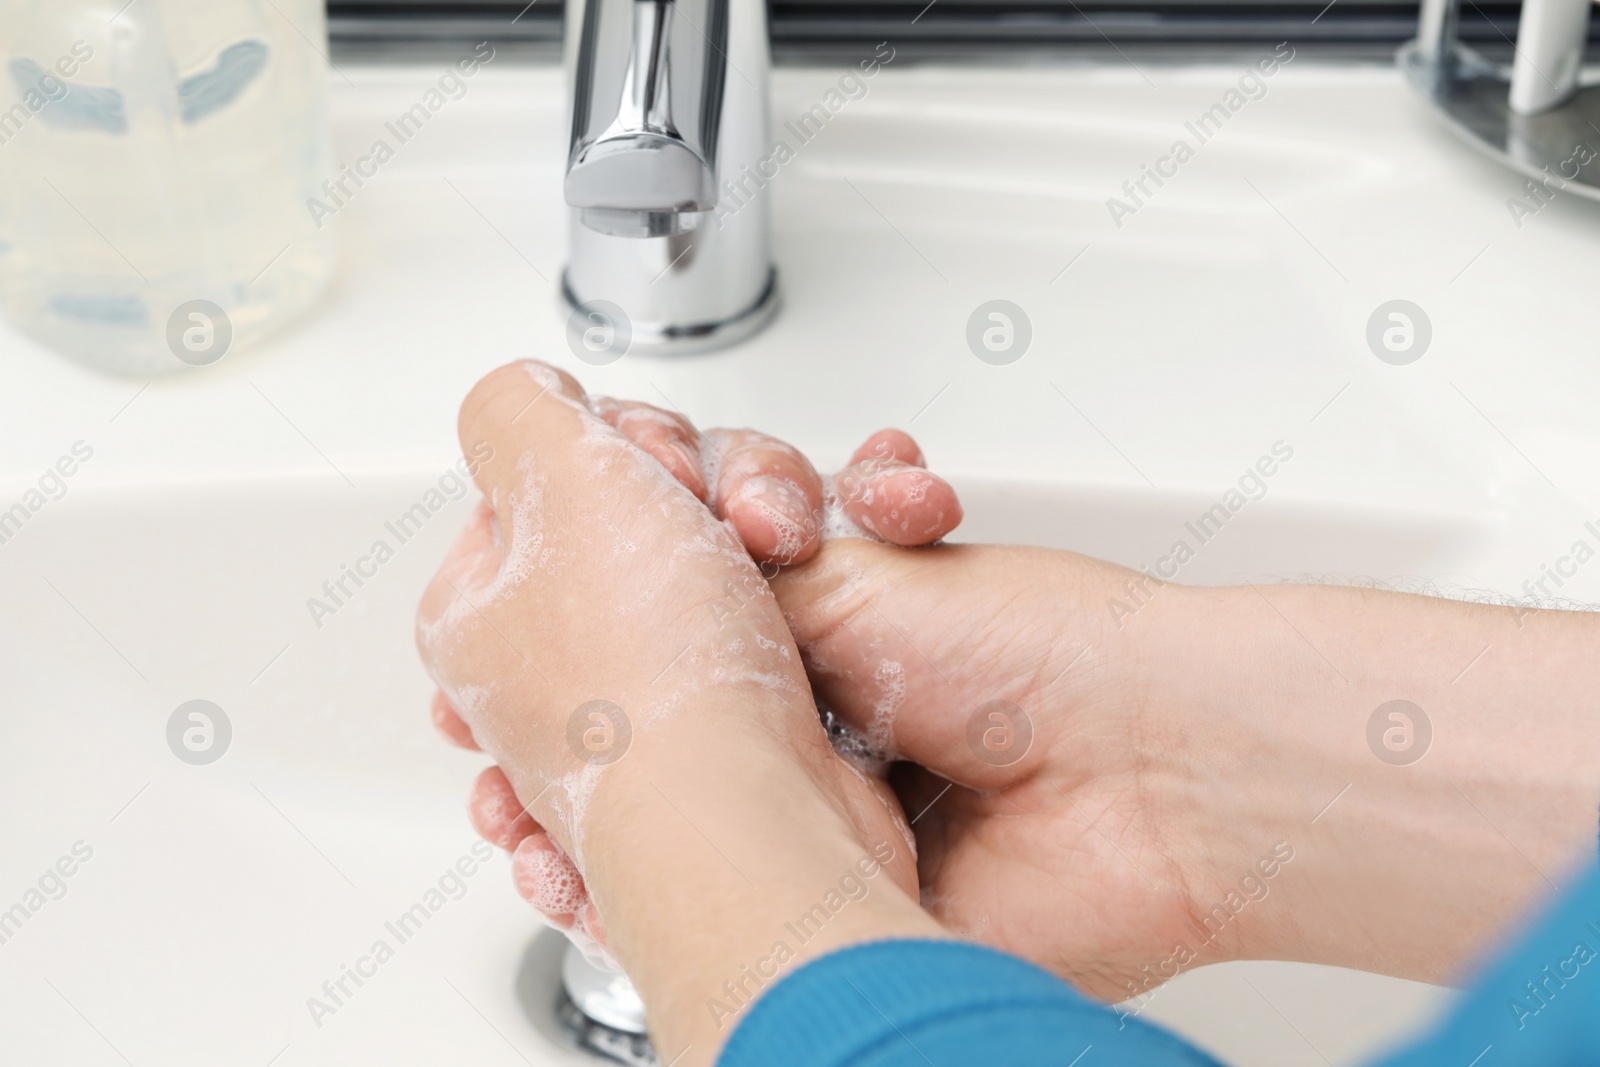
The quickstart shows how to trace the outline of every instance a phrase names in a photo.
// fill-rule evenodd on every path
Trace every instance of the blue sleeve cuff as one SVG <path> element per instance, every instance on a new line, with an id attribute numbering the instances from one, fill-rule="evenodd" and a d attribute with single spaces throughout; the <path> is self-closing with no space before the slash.
<path id="1" fill-rule="evenodd" d="M 1380 1062 L 1385 1067 L 1532 1065 L 1539 1067 L 1591 1067 L 1600 1062 L 1600 868 L 1591 868 L 1543 915 L 1531 921 L 1518 938 L 1483 971 L 1469 993 L 1452 1009 L 1444 1024 L 1428 1037 Z"/>
<path id="2" fill-rule="evenodd" d="M 809 962 L 771 987 L 737 1026 L 718 1061 L 720 1067 L 1024 1067 L 1047 1063 L 1070 1067 L 1092 1049 L 1105 1062 L 1138 1064 L 1142 1067 L 1216 1067 L 1216 1060 L 1163 1031 L 1086 999 L 1049 974 L 1022 961 L 986 948 L 952 941 L 902 940 L 858 945 Z M 1436 1033 L 1381 1061 L 1386 1067 L 1462 1067 L 1467 1064 L 1536 1064 L 1540 1067 L 1591 1067 L 1600 1062 L 1600 869 L 1592 869 L 1492 965 Z"/>
<path id="3" fill-rule="evenodd" d="M 1013 957 L 979 946 L 944 940 L 896 940 L 856 945 L 809 962 L 766 991 L 737 1026 L 718 1060 L 718 1067 L 957 1067 L 980 1063 L 988 1067 L 1035 1067 L 1044 1062 L 1067 1066 L 1093 1047 L 1100 1062 L 1137 1063 L 1144 1067 L 1215 1067 L 1215 1060 L 1171 1035 L 1084 998 L 1051 974 Z"/>

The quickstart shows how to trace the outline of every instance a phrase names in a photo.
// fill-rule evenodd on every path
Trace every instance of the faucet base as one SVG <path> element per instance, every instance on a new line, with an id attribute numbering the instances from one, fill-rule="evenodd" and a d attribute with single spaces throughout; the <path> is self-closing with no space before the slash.
<path id="1" fill-rule="evenodd" d="M 1447 38 L 1433 50 L 1416 40 L 1402 47 L 1397 56 L 1399 68 L 1424 99 L 1448 121 L 1449 127 L 1476 148 L 1546 187 L 1600 200 L 1600 85 L 1581 85 L 1567 102 L 1534 115 L 1517 114 L 1510 104 L 1511 71 L 1487 61 L 1467 47 Z"/>
<path id="2" fill-rule="evenodd" d="M 775 316 L 781 304 L 776 268 L 769 268 L 766 284 L 754 303 L 739 313 L 719 321 L 696 323 L 658 323 L 629 321 L 630 338 L 627 350 L 647 354 L 675 355 L 710 351 L 740 343 L 761 331 Z M 563 271 L 562 295 L 567 306 L 575 310 L 585 306 L 573 292 L 568 271 Z"/>

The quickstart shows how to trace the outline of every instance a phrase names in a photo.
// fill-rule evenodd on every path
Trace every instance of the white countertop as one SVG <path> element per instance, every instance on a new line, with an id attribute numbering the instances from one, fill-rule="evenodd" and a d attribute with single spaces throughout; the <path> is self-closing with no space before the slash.
<path id="1" fill-rule="evenodd" d="M 595 388 L 681 406 L 701 422 L 755 424 L 792 439 L 827 464 L 879 424 L 910 425 L 941 468 L 1142 485 L 1217 486 L 1277 437 L 1307 444 L 1294 491 L 1319 498 L 1500 507 L 1563 497 L 1600 516 L 1600 372 L 1588 320 L 1600 206 L 1564 197 L 1518 229 L 1504 203 L 1521 181 L 1454 140 L 1385 68 L 1311 66 L 1289 66 L 1142 211 L 1115 229 L 1104 202 L 1238 77 L 1234 68 L 887 69 L 778 177 L 772 217 L 786 306 L 774 327 L 742 349 L 680 360 L 631 357 L 603 370 L 580 365 L 566 352 L 555 285 L 563 260 L 565 215 L 558 192 L 560 77 L 553 68 L 488 68 L 342 212 L 343 258 L 331 293 L 309 318 L 255 350 L 149 386 L 84 370 L 0 330 L 0 487 L 24 484 L 80 436 L 100 449 L 78 488 L 309 472 L 335 476 L 252 384 L 353 481 L 372 471 L 435 469 L 452 453 L 454 404 L 478 375 L 505 359 L 533 355 L 565 362 Z M 355 68 L 332 82 L 339 158 L 351 160 L 430 78 L 430 70 Z M 978 363 L 962 340 L 969 310 L 995 295 L 1019 302 L 1034 320 L 1033 350 L 1009 368 Z M 1409 368 L 1379 364 L 1362 341 L 1368 313 L 1397 295 L 1421 304 L 1434 322 L 1432 351 Z M 822 94 L 834 72 L 785 68 L 774 75 L 774 129 Z M 1063 390 L 1126 460 L 1047 384 Z"/>

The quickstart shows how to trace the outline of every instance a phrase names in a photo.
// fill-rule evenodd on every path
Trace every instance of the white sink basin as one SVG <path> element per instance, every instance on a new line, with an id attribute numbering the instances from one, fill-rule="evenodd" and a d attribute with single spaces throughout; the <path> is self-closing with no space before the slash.
<path id="1" fill-rule="evenodd" d="M 33 1064 L 562 1064 L 572 1059 L 518 1004 L 518 971 L 535 926 L 496 856 L 402 943 L 389 928 L 473 848 L 461 801 L 482 760 L 435 741 L 410 637 L 411 609 L 470 501 L 451 502 L 320 628 L 306 606 L 452 463 L 454 406 L 477 376 L 506 359 L 533 354 L 565 363 L 594 388 L 680 406 L 703 423 L 760 424 L 833 464 L 878 425 L 909 427 L 962 490 L 969 516 L 960 538 L 1054 545 L 1149 565 L 1276 440 L 1293 444 L 1295 460 L 1182 574 L 1212 582 L 1306 574 L 1517 594 L 1599 514 L 1600 437 L 1591 414 L 1600 389 L 1579 277 L 1600 229 L 1595 207 L 1560 200 L 1518 231 L 1504 216 L 1516 183 L 1436 128 L 1387 70 L 1294 67 L 1119 231 L 1103 202 L 1238 76 L 1236 71 L 1107 68 L 1013 71 L 890 68 L 798 155 L 778 183 L 773 217 L 787 307 L 771 330 L 734 353 L 588 369 L 566 354 L 555 290 L 565 221 L 558 199 L 559 79 L 552 69 L 490 69 L 341 214 L 347 254 L 332 297 L 309 321 L 260 350 L 157 384 L 98 377 L 0 332 L 0 509 L 81 439 L 94 458 L 0 550 L 0 796 L 8 830 L 0 865 L 0 909 L 10 907 L 80 840 L 93 854 L 0 948 L 0 1060 Z M 1446 994 L 1410 983 L 1284 963 L 1198 970 L 1161 991 L 1146 1010 L 1241 1065 L 1346 1064 L 1423 1019 Z M 356 69 L 334 85 L 341 159 L 360 154 L 386 118 L 410 105 L 432 71 Z M 1361 338 L 1373 307 L 1398 296 L 1430 309 L 1435 350 L 1408 368 L 1378 362 Z M 1033 319 L 1034 347 L 1011 367 L 988 366 L 965 349 L 965 320 L 980 301 L 1015 300 Z M 220 762 L 191 767 L 167 749 L 167 718 L 192 698 L 225 708 L 234 737 Z M 836 73 L 780 70 L 773 105 L 780 121 L 818 100 Z M 395 952 L 335 1006 L 323 989 L 384 939 Z M 1568 582 L 1561 595 L 1600 601 L 1599 567 Z"/>
<path id="2" fill-rule="evenodd" d="M 77 1010 L 133 1063 L 262 1063 L 288 1044 L 280 1064 L 514 1063 L 505 1040 L 538 1065 L 568 1062 L 518 1007 L 514 981 L 535 921 L 511 890 L 508 864 L 496 855 L 415 932 L 395 925 L 474 844 L 460 802 L 482 760 L 444 747 L 426 724 L 427 686 L 410 648 L 410 614 L 418 593 L 467 509 L 465 500 L 438 514 L 350 603 L 316 629 L 304 602 L 377 537 L 420 496 L 429 479 L 369 476 L 358 489 L 305 478 L 84 493 L 4 547 L 9 608 L 0 624 L 8 698 L 0 795 L 22 826 L 8 836 L 4 882 L 14 900 L 80 838 L 94 855 L 3 948 L 0 988 L 15 1020 L 4 1032 L 8 1061 L 78 1065 L 120 1062 Z M 1134 491 L 1061 487 L 1042 495 L 1018 483 L 971 481 L 961 487 L 971 509 L 970 536 L 1072 546 L 1129 559 L 1161 547 L 1198 503 Z M 1357 521 L 1308 509 L 1271 513 L 1269 499 L 1251 525 L 1194 562 L 1214 576 L 1262 571 L 1239 566 L 1257 545 L 1334 570 L 1430 573 L 1482 534 L 1463 521 L 1408 529 L 1395 517 Z M 1152 1000 L 1148 1017 L 1185 1022 L 1215 1045 L 1258 1049 L 1245 1063 L 1298 1063 L 1297 1039 L 1241 983 L 1252 970 L 1222 968 L 1185 978 Z M 1431 999 L 1422 986 L 1269 964 L 1257 986 L 1310 1008 L 1300 1026 L 1334 1018 L 1377 1034 Z M 233 725 L 230 751 L 214 765 L 185 766 L 166 748 L 165 723 L 178 704 L 201 697 L 222 706 Z M 321 990 L 381 940 L 395 951 L 341 1006 Z M 337 1009 L 315 1022 L 308 997 Z M 1333 1029 L 1328 1051 L 1351 1038 Z"/>

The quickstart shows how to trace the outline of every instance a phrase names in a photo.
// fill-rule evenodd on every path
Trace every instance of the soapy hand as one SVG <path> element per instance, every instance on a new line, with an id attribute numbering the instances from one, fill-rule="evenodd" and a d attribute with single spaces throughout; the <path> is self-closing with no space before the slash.
<path id="1" fill-rule="evenodd" d="M 519 596 L 518 587 L 557 557 L 563 570 L 632 574 L 639 584 L 617 586 L 642 602 L 670 605 L 683 596 L 652 592 L 642 573 L 688 569 L 682 546 L 728 544 L 735 535 L 749 553 L 744 573 L 724 559 L 719 574 L 728 618 L 771 610 L 770 595 L 749 559 L 772 568 L 812 557 L 825 531 L 868 532 L 902 545 L 935 541 L 960 521 L 961 511 L 948 484 L 924 471 L 917 445 L 899 431 L 881 431 L 862 445 L 844 472 L 825 483 L 792 447 L 750 430 L 697 432 L 685 419 L 648 405 L 586 397 L 574 380 L 536 363 L 499 371 L 476 390 L 463 410 L 462 433 L 519 434 L 509 423 L 526 422 L 522 438 L 542 427 L 533 404 L 563 408 L 587 427 L 579 437 L 589 483 L 623 476 L 640 500 L 605 508 L 605 520 L 627 552 L 601 560 L 586 527 L 566 502 L 578 494 L 574 486 L 561 491 L 539 481 L 540 465 L 524 458 L 512 474 L 505 463 L 479 474 L 480 487 L 497 506 L 481 505 L 435 581 L 419 615 L 419 644 L 441 687 L 432 704 L 433 722 L 456 745 L 490 750 L 503 764 L 522 768 L 520 790 L 498 764 L 481 774 L 468 801 L 473 824 L 487 840 L 512 852 L 516 888 L 544 917 L 579 941 L 604 943 L 605 931 L 575 857 L 583 795 L 594 775 L 529 774 L 523 752 L 506 761 L 507 736 L 523 731 L 497 711 L 506 672 L 526 675 L 539 655 L 512 636 L 533 620 L 493 621 L 496 603 Z M 740 671 L 762 675 L 799 705 L 810 705 L 809 691 L 784 631 L 739 642 Z M 499 655 L 461 654 L 461 630 L 478 624 L 490 650 L 501 637 Z M 514 417 L 493 391 L 527 392 L 531 374 L 537 398 Z M 672 662 L 673 650 L 662 646 L 659 657 L 638 656 L 659 635 L 652 631 L 626 640 L 638 660 Z M 878 812 L 899 813 L 882 782 L 853 785 L 876 793 Z M 596 659 L 577 634 L 568 632 L 571 662 Z M 674 697 L 651 691 L 629 707 L 671 705 Z M 528 811 L 531 805 L 554 811 L 555 833 Z M 667 493 L 672 479 L 705 505 L 696 517 L 687 494 Z M 620 634 L 591 635 L 603 648 L 617 645 Z M 561 540 L 574 542 L 566 556 L 554 557 Z M 601 584 L 599 578 L 570 573 L 566 578 Z M 732 657 L 724 656 L 719 670 L 733 670 Z M 691 670 L 702 652 L 687 655 Z"/>

